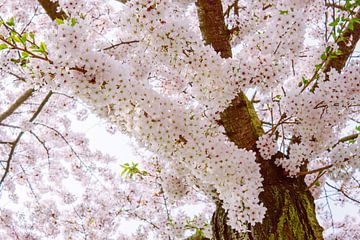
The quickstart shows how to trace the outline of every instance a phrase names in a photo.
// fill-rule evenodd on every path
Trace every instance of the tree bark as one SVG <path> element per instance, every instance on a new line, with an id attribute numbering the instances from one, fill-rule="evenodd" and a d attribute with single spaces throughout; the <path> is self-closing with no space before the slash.
<path id="1" fill-rule="evenodd" d="M 58 8 L 60 7 L 58 1 L 53 2 L 49 0 L 38 0 L 38 1 L 51 19 L 51 20 L 55 20 L 56 18 L 61 19 L 66 19 L 67 17 L 67 16 L 63 10 Z"/>
<path id="2" fill-rule="evenodd" d="M 256 142 L 259 136 L 263 134 L 261 123 L 252 104 L 242 91 L 233 101 L 230 106 L 221 113 L 221 121 L 230 140 L 234 142 L 238 147 L 243 148 L 257 152 L 257 161 L 261 167 L 261 173 L 264 179 L 264 190 L 260 195 L 260 199 L 267 209 L 266 216 L 262 223 L 257 224 L 253 227 L 249 227 L 249 233 L 245 235 L 237 232 L 227 225 L 227 214 L 219 202 L 212 219 L 213 239 L 218 240 L 259 239 L 257 240 L 272 239 L 297 239 L 301 240 L 306 239 L 323 239 L 322 234 L 323 229 L 319 224 L 316 218 L 314 200 L 311 194 L 306 188 L 303 178 L 290 178 L 286 177 L 282 169 L 274 164 L 274 161 L 266 161 L 261 158 L 256 148 Z M 205 43 L 213 46 L 214 50 L 220 53 L 223 58 L 231 57 L 231 47 L 229 41 L 229 34 L 224 22 L 221 0 L 198 0 L 197 5 L 200 27 Z M 278 153 L 276 157 L 280 157 L 282 153 Z"/>

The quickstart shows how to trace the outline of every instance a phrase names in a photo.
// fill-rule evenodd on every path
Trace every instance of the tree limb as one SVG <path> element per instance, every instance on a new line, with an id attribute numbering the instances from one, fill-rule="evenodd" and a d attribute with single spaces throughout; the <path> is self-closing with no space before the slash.
<path id="1" fill-rule="evenodd" d="M 11 163 L 16 147 L 22 136 L 25 132 L 23 131 L 21 131 L 18 135 L 16 139 L 14 141 L 10 143 L 11 145 L 11 149 L 9 153 L 8 158 L 6 162 L 6 166 L 4 172 L 4 173 L 0 181 L 0 186 L 1 186 L 6 177 L 9 172 Z M 49 92 L 40 104 L 38 108 L 30 119 L 29 122 L 33 122 L 37 117 L 40 113 L 50 98 L 52 94 L 52 91 L 49 91 Z"/>
<path id="2" fill-rule="evenodd" d="M 28 99 L 31 97 L 34 91 L 34 89 L 28 89 L 4 112 L 1 114 L 0 115 L 0 123 L 6 119 L 8 117 L 19 107 Z"/>
<path id="3" fill-rule="evenodd" d="M 17 145 L 21 138 L 24 133 L 23 131 L 19 133 L 17 137 L 11 144 L 11 149 L 9 153 L 8 158 L 6 162 L 6 166 L 4 170 L 4 173 L 0 181 L 0 186 L 1 186 L 6 177 L 10 170 L 10 164 L 12 159 Z"/>
<path id="4" fill-rule="evenodd" d="M 325 65 L 323 69 L 324 74 L 325 73 L 329 72 L 331 68 L 335 68 L 339 73 L 343 69 L 347 61 L 353 52 L 360 38 L 360 23 L 356 22 L 355 22 L 352 29 L 348 25 L 344 32 L 342 36 L 344 40 L 345 41 L 341 41 L 337 42 L 338 48 L 341 52 L 341 54 L 335 58 L 329 58 Z M 360 19 L 360 7 L 359 9 L 354 17 Z"/>
<path id="5" fill-rule="evenodd" d="M 353 53 L 360 38 L 360 24 L 356 20 L 351 28 L 349 23 L 342 32 L 341 38 L 339 37 L 337 38 L 336 43 L 338 46 L 337 52 L 341 53 L 334 58 L 329 55 L 321 64 L 322 68 L 317 68 L 312 77 L 303 87 L 301 91 L 302 92 L 311 84 L 316 80 L 319 72 L 322 71 L 325 75 L 326 79 L 328 79 L 328 72 L 332 69 L 330 68 L 335 68 L 339 73 L 343 69 L 347 61 L 350 57 L 352 53 Z M 356 14 L 352 19 L 360 19 L 360 7 Z M 318 85 L 314 83 L 310 91 L 314 92 Z M 338 40 L 341 39 L 341 41 Z"/>
<path id="6" fill-rule="evenodd" d="M 38 0 L 38 1 L 44 9 L 48 16 L 53 20 L 57 19 L 55 18 L 62 19 L 66 19 L 67 17 L 66 13 L 62 10 L 60 9 L 58 12 L 59 6 L 60 8 L 58 1 L 54 2 L 53 2 L 49 0 Z"/>

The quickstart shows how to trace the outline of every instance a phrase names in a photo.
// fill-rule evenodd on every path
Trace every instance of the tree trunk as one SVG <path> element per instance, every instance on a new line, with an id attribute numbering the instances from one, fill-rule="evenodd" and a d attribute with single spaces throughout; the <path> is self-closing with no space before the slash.
<path id="1" fill-rule="evenodd" d="M 270 161 L 263 160 L 258 153 L 256 146 L 256 142 L 259 136 L 263 134 L 261 123 L 256 113 L 252 104 L 247 98 L 242 91 L 232 102 L 230 106 L 221 113 L 221 121 L 226 131 L 226 135 L 239 147 L 257 152 L 257 161 L 261 167 L 261 173 L 264 179 L 264 190 L 260 195 L 260 199 L 268 210 L 262 223 L 250 228 L 248 234 L 237 233 L 227 225 L 227 214 L 219 202 L 212 219 L 213 239 L 218 240 L 259 239 L 259 240 L 270 239 L 298 239 L 300 240 L 323 239 L 322 234 L 323 229 L 319 224 L 316 218 L 314 200 L 311 194 L 306 188 L 303 178 L 290 178 L 286 177 L 282 169 L 274 164 L 275 157 L 281 157 L 281 152 Z M 224 22 L 221 0 L 198 0 L 196 4 L 199 18 L 199 23 L 205 42 L 212 45 L 215 50 L 221 54 L 224 58 L 231 57 L 231 47 L 229 41 L 229 34 Z"/>

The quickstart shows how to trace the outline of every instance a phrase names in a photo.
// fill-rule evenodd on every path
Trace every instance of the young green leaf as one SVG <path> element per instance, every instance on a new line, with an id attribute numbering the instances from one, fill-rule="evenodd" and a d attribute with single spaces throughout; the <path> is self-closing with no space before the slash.
<path id="1" fill-rule="evenodd" d="M 33 42 L 35 42 L 35 34 L 32 32 L 30 32 L 29 35 Z"/>
<path id="2" fill-rule="evenodd" d="M 28 34 L 29 33 L 26 33 L 22 34 L 20 39 L 23 44 L 25 45 L 27 40 Z"/>
<path id="3" fill-rule="evenodd" d="M 75 18 L 71 18 L 71 25 L 72 27 L 76 25 L 77 21 L 77 19 Z"/>
<path id="4" fill-rule="evenodd" d="M 8 48 L 7 44 L 0 44 L 0 50 L 3 50 Z"/>
<path id="5" fill-rule="evenodd" d="M 55 20 L 58 25 L 60 25 L 64 24 L 64 20 L 59 18 L 56 18 Z"/>
<path id="6" fill-rule="evenodd" d="M 21 52 L 21 57 L 24 58 L 24 59 L 29 57 L 30 55 L 26 52 Z"/>
<path id="7" fill-rule="evenodd" d="M 10 18 L 6 23 L 6 25 L 13 27 L 15 26 L 15 22 L 14 17 Z"/>

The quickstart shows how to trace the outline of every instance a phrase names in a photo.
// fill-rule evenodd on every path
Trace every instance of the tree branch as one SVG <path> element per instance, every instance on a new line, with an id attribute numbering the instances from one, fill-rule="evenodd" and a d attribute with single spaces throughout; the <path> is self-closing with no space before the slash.
<path id="1" fill-rule="evenodd" d="M 4 112 L 1 114 L 0 115 L 0 123 L 6 119 L 8 117 L 19 107 L 28 99 L 31 97 L 34 91 L 34 89 L 28 89 Z"/>
<path id="2" fill-rule="evenodd" d="M 355 12 L 346 8 L 344 5 L 342 5 L 334 3 L 326 3 L 325 6 L 328 7 L 334 8 L 338 9 L 342 11 L 349 12 L 352 14 L 355 14 Z"/>
<path id="3" fill-rule="evenodd" d="M 338 142 L 332 147 L 334 147 L 340 143 L 342 143 L 352 140 L 356 140 L 354 139 L 358 138 L 359 134 L 355 133 L 356 134 L 352 134 L 342 138 L 338 140 Z"/>
<path id="4" fill-rule="evenodd" d="M 199 23 L 202 35 L 205 42 L 213 47 L 216 52 L 220 53 L 223 58 L 228 58 L 232 56 L 231 47 L 229 40 L 229 36 L 228 31 L 225 25 L 223 15 L 223 10 L 221 1 L 198 0 L 196 3 L 199 20 Z"/>
<path id="5" fill-rule="evenodd" d="M 352 29 L 349 25 L 344 31 L 344 35 L 343 33 L 342 37 L 345 41 L 340 41 L 337 43 L 338 47 L 338 51 L 339 49 L 341 51 L 341 55 L 340 55 L 335 58 L 329 58 L 325 65 L 323 69 L 324 74 L 325 73 L 329 72 L 331 68 L 335 68 L 338 72 L 341 72 L 347 61 L 353 52 L 360 38 L 360 23 L 356 22 L 355 22 Z M 359 9 L 354 17 L 360 19 L 360 9 Z"/>
<path id="6" fill-rule="evenodd" d="M 319 168 L 308 171 L 302 171 L 297 174 L 299 176 L 304 176 L 310 174 L 316 173 L 317 172 L 321 172 L 328 169 L 333 167 L 334 165 L 335 164 L 330 164 Z M 356 134 L 351 134 L 351 135 L 344 137 L 338 140 L 338 142 L 333 145 L 332 148 L 333 148 L 339 144 L 339 143 L 343 143 L 352 140 L 354 140 L 360 135 Z M 330 149 L 327 151 L 331 151 Z"/>
<path id="7" fill-rule="evenodd" d="M 360 201 L 355 199 L 347 194 L 343 189 L 340 189 L 336 187 L 331 185 L 327 182 L 326 181 L 326 185 L 334 189 L 335 190 L 336 190 L 341 193 L 347 198 L 352 201 L 356 202 L 356 203 L 360 204 Z"/>
<path id="8" fill-rule="evenodd" d="M 11 144 L 11 149 L 9 153 L 8 158 L 6 162 L 6 166 L 4 170 L 4 173 L 0 181 L 0 186 L 1 186 L 6 177 L 10 170 L 10 164 L 12 159 L 17 145 L 19 141 L 24 133 L 25 132 L 20 132 L 17 137 Z"/>
<path id="9" fill-rule="evenodd" d="M 354 51 L 357 44 L 360 38 L 360 24 L 356 20 L 351 27 L 349 23 L 342 32 L 341 39 L 339 36 L 335 42 L 336 42 L 338 46 L 337 52 L 342 53 L 334 58 L 330 57 L 330 54 L 328 54 L 327 59 L 323 60 L 321 64 L 322 68 L 317 68 L 312 77 L 303 87 L 301 91 L 302 92 L 311 84 L 315 81 L 320 70 L 326 75 L 326 78 L 328 78 L 328 72 L 332 69 L 330 68 L 335 68 L 339 73 L 343 69 L 347 61 L 351 55 Z M 360 19 L 360 7 L 356 14 L 352 19 Z M 314 83 L 310 91 L 313 92 L 317 87 L 317 83 Z"/>
<path id="10" fill-rule="evenodd" d="M 58 1 L 54 2 L 53 2 L 49 0 L 37 0 L 44 9 L 48 16 L 53 20 L 54 20 L 57 18 L 62 19 L 66 19 L 67 17 L 66 13 L 62 10 L 60 8 L 59 12 L 58 10 L 60 7 Z"/>
<path id="11" fill-rule="evenodd" d="M 116 44 L 114 44 L 110 46 L 103 49 L 101 49 L 105 51 L 107 50 L 111 50 L 109 49 L 115 48 L 121 45 L 124 45 L 129 44 L 129 45 L 133 43 L 137 43 L 141 41 L 138 40 L 134 40 L 130 41 L 122 41 Z"/>
<path id="12" fill-rule="evenodd" d="M 11 143 L 11 149 L 9 153 L 8 158 L 6 162 L 6 166 L 4 172 L 4 173 L 0 181 L 0 186 L 1 186 L 6 177 L 9 172 L 11 163 L 16 147 L 22 136 L 25 132 L 23 131 L 21 131 L 18 135 L 16 139 Z M 52 91 L 49 91 L 49 92 L 40 104 L 38 108 L 30 119 L 29 122 L 33 122 L 41 112 L 45 105 L 48 101 L 52 94 Z"/>

